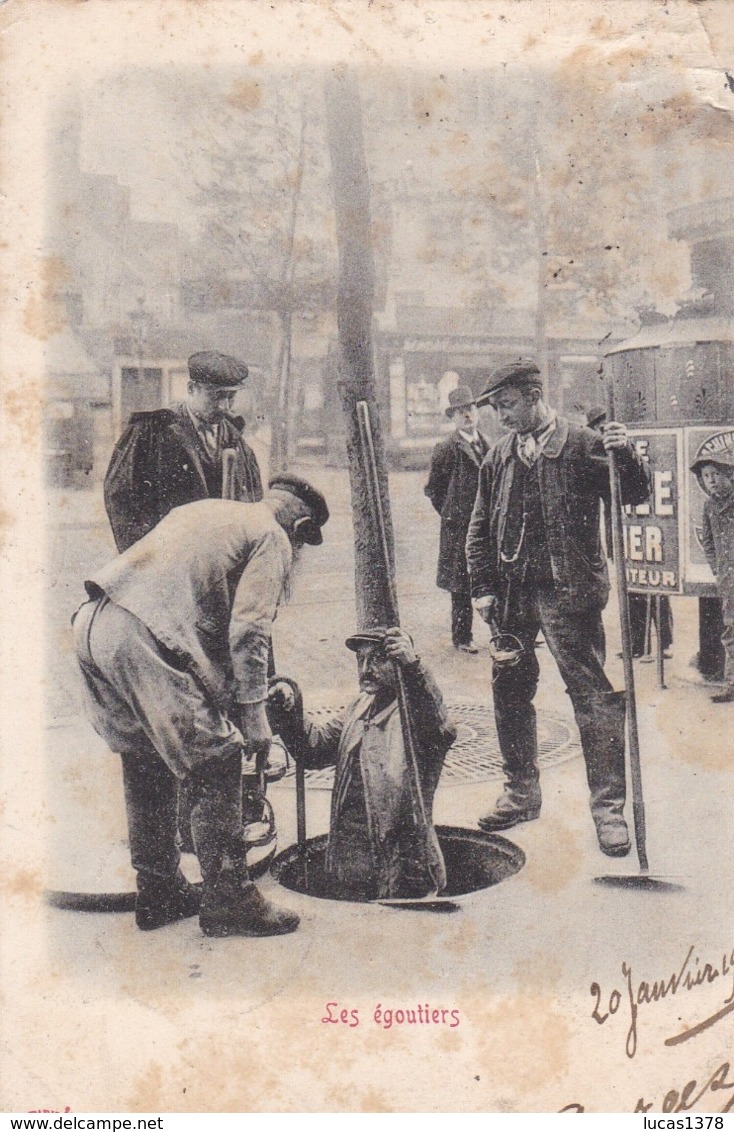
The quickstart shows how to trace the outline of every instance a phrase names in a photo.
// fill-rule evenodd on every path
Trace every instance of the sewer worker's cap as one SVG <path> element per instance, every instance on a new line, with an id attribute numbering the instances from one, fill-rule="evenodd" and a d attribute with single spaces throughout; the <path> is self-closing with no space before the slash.
<path id="1" fill-rule="evenodd" d="M 388 630 L 383 627 L 375 627 L 377 628 L 359 631 L 349 636 L 345 642 L 346 647 L 355 653 L 360 645 L 369 644 L 383 644 L 386 634 Z"/>
<path id="2" fill-rule="evenodd" d="M 188 360 L 189 375 L 191 380 L 206 386 L 222 388 L 239 388 L 244 384 L 248 376 L 248 368 L 245 363 L 233 357 L 214 351 L 203 351 L 191 355 Z"/>
<path id="3" fill-rule="evenodd" d="M 606 421 L 606 408 L 597 406 L 588 410 L 586 414 L 586 423 L 589 428 L 594 428 L 598 425 Z"/>
<path id="4" fill-rule="evenodd" d="M 320 545 L 323 541 L 321 529 L 329 519 L 329 511 L 325 498 L 322 493 L 307 481 L 301 477 L 287 473 L 282 473 L 271 478 L 268 485 L 270 489 L 290 492 L 305 504 L 311 512 L 311 519 L 303 521 L 299 520 L 299 528 L 298 532 L 302 540 L 311 545 Z"/>
<path id="5" fill-rule="evenodd" d="M 471 407 L 476 404 L 476 399 L 471 389 L 463 386 L 460 386 L 455 389 L 450 391 L 448 397 L 448 405 L 445 411 L 446 417 L 451 417 L 456 411 Z"/>
<path id="6" fill-rule="evenodd" d="M 507 388 L 513 387 L 523 389 L 532 388 L 542 388 L 542 380 L 537 365 L 531 361 L 518 361 L 499 368 L 492 376 L 487 386 L 476 399 L 476 403 L 480 407 L 489 403 L 492 397 Z"/>

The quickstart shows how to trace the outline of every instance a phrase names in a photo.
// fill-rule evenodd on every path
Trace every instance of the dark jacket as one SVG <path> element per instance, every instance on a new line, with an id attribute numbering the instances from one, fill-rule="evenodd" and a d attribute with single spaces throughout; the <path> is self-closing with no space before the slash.
<path id="1" fill-rule="evenodd" d="M 122 552 L 146 534 L 174 507 L 210 497 L 204 466 L 205 455 L 201 441 L 184 404 L 172 408 L 133 414 L 113 453 L 104 483 L 105 504 L 118 550 Z M 221 449 L 232 448 L 237 454 L 234 477 L 235 499 L 245 502 L 258 502 L 264 497 L 256 455 L 243 439 L 241 418 L 225 418 L 220 425 Z M 216 477 L 221 485 L 221 467 Z"/>
<path id="2" fill-rule="evenodd" d="M 305 720 L 303 737 L 296 740 L 299 761 L 311 769 L 336 764 L 327 853 L 327 871 L 344 884 L 362 886 L 374 896 L 420 896 L 445 884 L 445 867 L 432 822 L 433 800 L 447 752 L 456 738 L 456 730 L 448 717 L 439 689 L 427 669 L 419 661 L 402 669 L 410 711 L 414 724 L 421 791 L 428 825 L 424 826 L 417 820 L 411 804 L 400 716 L 396 699 L 370 718 L 369 731 L 381 733 L 384 754 L 380 762 L 402 767 L 402 773 L 386 795 L 383 782 L 383 804 L 380 808 L 362 749 L 366 718 L 371 712 L 374 696 L 362 693 L 345 711 L 325 720 Z M 372 771 L 380 775 L 379 761 Z"/>
<path id="3" fill-rule="evenodd" d="M 440 588 L 453 592 L 463 592 L 469 588 L 465 548 L 465 542 L 477 490 L 481 461 L 470 444 L 456 431 L 435 446 L 428 482 L 424 490 L 441 519 L 438 566 L 436 582 Z M 482 456 L 486 454 L 490 444 L 480 432 Z"/>
<path id="4" fill-rule="evenodd" d="M 730 624 L 734 622 L 734 494 L 723 500 L 707 498 L 704 504 L 701 539 L 702 545 L 709 565 L 716 578 L 719 598 L 722 602 L 724 623 Z"/>
<path id="5" fill-rule="evenodd" d="M 557 600 L 576 610 L 593 607 L 603 608 L 609 596 L 608 568 L 601 547 L 599 502 L 610 498 L 608 458 L 600 434 L 557 417 L 556 427 L 538 459 L 538 472 L 545 531 Z M 493 594 L 500 599 L 501 607 L 508 605 L 508 588 L 517 568 L 502 561 L 501 555 L 511 489 L 517 457 L 515 453 L 516 437 L 514 431 L 497 443 L 485 459 L 480 472 L 479 487 L 467 537 L 466 549 L 473 598 Z M 623 503 L 636 505 L 647 501 L 650 489 L 648 469 L 631 444 L 617 452 Z"/>

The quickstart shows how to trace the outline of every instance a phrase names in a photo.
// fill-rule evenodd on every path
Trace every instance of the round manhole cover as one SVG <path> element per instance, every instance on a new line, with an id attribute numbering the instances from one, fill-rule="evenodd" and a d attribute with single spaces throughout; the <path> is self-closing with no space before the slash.
<path id="1" fill-rule="evenodd" d="M 502 766 L 492 707 L 467 701 L 454 701 L 447 704 L 448 713 L 457 727 L 458 735 L 447 756 L 441 778 L 441 785 L 450 786 L 478 783 L 502 777 Z M 538 732 L 539 764 L 541 768 L 555 765 L 581 754 L 581 748 L 577 733 L 563 718 L 552 712 L 538 712 Z M 329 789 L 333 787 L 334 767 L 306 772 L 306 785 L 313 789 Z M 343 710 L 338 708 L 310 710 L 309 715 L 318 723 Z M 295 783 L 294 764 L 290 761 L 283 781 L 291 785 Z"/>

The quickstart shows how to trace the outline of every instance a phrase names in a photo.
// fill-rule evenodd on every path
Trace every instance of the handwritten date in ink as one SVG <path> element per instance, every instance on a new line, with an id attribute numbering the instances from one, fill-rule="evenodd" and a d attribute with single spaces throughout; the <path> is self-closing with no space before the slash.
<path id="1" fill-rule="evenodd" d="M 734 1010 L 734 949 L 711 961 L 702 962 L 692 945 L 678 969 L 654 980 L 640 980 L 634 975 L 631 964 L 622 962 L 622 990 L 615 987 L 609 994 L 603 992 L 598 982 L 591 982 L 590 993 L 594 1001 L 590 1016 L 601 1026 L 621 1010 L 627 1025 L 625 1049 L 630 1060 L 636 1055 L 638 1040 L 638 1016 L 641 1008 L 651 1007 L 668 998 L 717 984 L 721 991 L 720 1007 L 713 1013 L 707 1015 L 689 1029 L 666 1039 L 665 1044 L 671 1046 L 687 1041 L 720 1022 Z"/>

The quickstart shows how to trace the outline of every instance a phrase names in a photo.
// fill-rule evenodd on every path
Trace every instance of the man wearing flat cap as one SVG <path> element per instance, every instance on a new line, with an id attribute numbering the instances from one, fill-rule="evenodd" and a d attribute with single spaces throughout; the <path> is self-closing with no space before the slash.
<path id="1" fill-rule="evenodd" d="M 433 800 L 447 751 L 457 736 L 434 680 L 415 652 L 411 639 L 400 627 L 371 629 L 353 634 L 346 641 L 347 648 L 356 653 L 360 694 L 347 709 L 330 717 L 303 717 L 299 696 L 291 682 L 273 685 L 270 692 L 269 711 L 272 728 L 277 731 L 294 757 L 308 769 L 336 765 L 325 867 L 330 893 L 336 897 L 358 899 L 395 898 L 419 898 L 442 891 L 446 881 L 445 865 L 432 821 Z M 406 754 L 397 699 L 396 666 L 401 670 L 416 740 L 417 782 Z M 416 805 L 416 786 L 423 805 Z"/>
<path id="2" fill-rule="evenodd" d="M 637 505 L 649 498 L 649 477 L 645 466 L 628 439 L 624 425 L 609 421 L 600 433 L 561 418 L 544 401 L 539 370 L 534 363 L 521 361 L 498 369 L 477 402 L 491 404 L 508 434 L 493 447 L 481 467 L 478 491 L 467 538 L 467 555 L 474 605 L 486 621 L 495 620 L 501 630 L 516 635 L 524 648 L 515 666 L 495 666 L 493 681 L 495 717 L 505 773 L 505 788 L 494 809 L 478 822 L 485 831 L 505 829 L 540 816 L 541 800 L 537 759 L 536 717 L 533 702 L 540 671 L 533 644 L 541 629 L 571 697 L 585 761 L 592 814 L 601 851 L 612 856 L 625 856 L 631 845 L 623 812 L 626 798 L 625 769 L 625 696 L 613 689 L 604 671 L 605 647 L 602 613 L 609 596 L 609 577 L 600 539 L 600 500 L 609 500 L 608 451 L 616 451 L 624 503 Z"/>
<path id="3" fill-rule="evenodd" d="M 134 413 L 114 450 L 104 484 L 105 505 L 118 550 L 123 551 L 150 531 L 172 508 L 201 499 L 223 497 L 223 454 L 227 449 L 234 453 L 231 497 L 244 502 L 258 502 L 263 496 L 260 472 L 255 454 L 243 438 L 244 420 L 231 415 L 232 402 L 248 377 L 248 367 L 238 359 L 213 351 L 202 351 L 188 358 L 189 379 L 186 400 L 170 408 Z"/>
<path id="4" fill-rule="evenodd" d="M 460 386 L 450 392 L 446 414 L 457 426 L 448 437 L 437 444 L 433 452 L 428 482 L 424 490 L 441 519 L 438 565 L 436 583 L 438 587 L 451 593 L 452 610 L 451 621 L 453 646 L 458 650 L 474 654 L 478 651 L 472 641 L 472 626 L 473 614 L 465 550 L 465 543 L 478 483 L 479 469 L 489 446 L 488 441 L 477 428 L 479 415 L 474 394 L 469 387 Z"/>
<path id="5" fill-rule="evenodd" d="M 137 874 L 136 923 L 146 931 L 198 914 L 202 931 L 208 936 L 281 934 L 296 929 L 299 918 L 270 904 L 249 880 L 242 816 L 242 753 L 263 753 L 272 739 L 266 713 L 271 626 L 294 560 L 304 544 L 319 545 L 329 513 L 323 495 L 298 476 L 275 476 L 262 503 L 207 499 L 174 508 L 149 533 L 85 581 L 88 599 L 74 617 L 75 650 L 83 679 L 86 707 L 94 728 L 121 758 L 132 865 Z M 177 833 L 177 786 L 185 783 L 191 807 L 191 828 L 203 879 L 202 893 L 190 885 L 181 872 Z"/>

